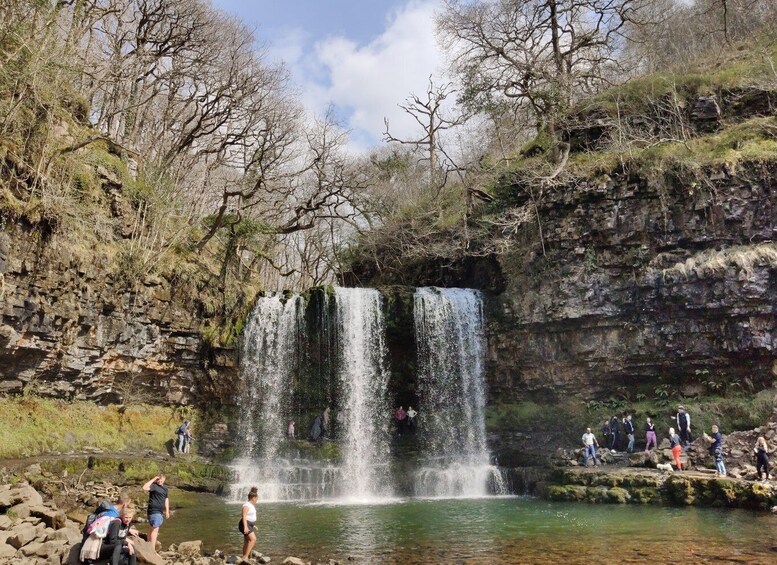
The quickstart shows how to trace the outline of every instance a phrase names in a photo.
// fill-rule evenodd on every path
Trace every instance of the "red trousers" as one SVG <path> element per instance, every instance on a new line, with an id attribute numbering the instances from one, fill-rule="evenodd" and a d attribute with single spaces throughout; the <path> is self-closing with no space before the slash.
<path id="1" fill-rule="evenodd" d="M 678 470 L 682 470 L 682 466 L 680 458 L 680 455 L 682 451 L 682 447 L 679 445 L 677 445 L 672 448 L 672 453 L 674 460 L 676 466 Z"/>

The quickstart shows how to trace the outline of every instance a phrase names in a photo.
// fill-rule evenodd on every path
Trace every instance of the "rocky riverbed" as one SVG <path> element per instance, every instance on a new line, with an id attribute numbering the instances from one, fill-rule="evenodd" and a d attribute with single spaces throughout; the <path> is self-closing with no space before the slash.
<path id="1" fill-rule="evenodd" d="M 164 458 L 146 457 L 128 457 L 86 455 L 82 457 L 39 459 L 25 466 L 22 461 L 8 462 L 0 469 L 0 565 L 77 565 L 79 561 L 82 526 L 88 514 L 102 500 L 115 500 L 120 491 L 127 491 L 135 501 L 146 499 L 140 488 L 141 480 L 133 470 L 150 472 L 149 463 L 154 469 L 165 468 L 170 474 L 171 482 L 187 489 L 218 491 L 227 471 L 222 467 L 197 461 L 182 461 L 165 466 Z M 155 551 L 145 539 L 133 538 L 139 562 L 154 565 L 204 565 L 228 563 L 242 563 L 240 559 L 217 549 L 205 553 L 201 540 L 189 540 L 163 549 L 159 544 Z M 271 562 L 270 558 L 254 550 L 246 564 L 256 565 Z M 290 565 L 308 565 L 306 561 L 290 556 L 281 562 Z M 333 565 L 338 561 L 329 560 L 322 563 Z M 144 521 L 141 511 L 136 521 Z"/>

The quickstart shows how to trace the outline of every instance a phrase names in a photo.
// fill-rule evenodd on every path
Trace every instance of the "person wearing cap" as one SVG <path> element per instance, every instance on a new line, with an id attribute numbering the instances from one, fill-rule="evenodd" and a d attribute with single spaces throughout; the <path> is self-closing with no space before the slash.
<path id="1" fill-rule="evenodd" d="M 686 446 L 693 441 L 691 433 L 691 421 L 690 414 L 685 410 L 684 406 L 679 406 L 676 417 L 676 421 L 681 441 L 683 446 Z"/>

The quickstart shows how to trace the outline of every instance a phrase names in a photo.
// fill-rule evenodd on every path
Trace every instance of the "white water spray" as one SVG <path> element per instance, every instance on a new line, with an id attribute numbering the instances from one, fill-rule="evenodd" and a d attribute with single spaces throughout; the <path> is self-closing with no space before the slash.
<path id="1" fill-rule="evenodd" d="M 478 291 L 465 289 L 418 288 L 414 296 L 414 312 L 416 339 L 418 354 L 418 383 L 423 423 L 423 460 L 414 480 L 416 496 L 435 497 L 470 497 L 506 493 L 504 482 L 498 468 L 490 464 L 485 431 L 485 360 L 486 344 L 481 295 Z"/>
<path id="2" fill-rule="evenodd" d="M 385 324 L 382 309 L 382 296 L 374 289 L 336 288 L 335 295 L 337 310 L 337 339 L 339 351 L 340 409 L 342 413 L 343 486 L 342 493 L 346 498 L 355 501 L 362 501 L 390 496 L 392 492 L 390 480 L 388 435 L 386 429 L 389 411 L 386 395 L 389 374 L 385 366 L 386 351 L 385 338 Z"/>

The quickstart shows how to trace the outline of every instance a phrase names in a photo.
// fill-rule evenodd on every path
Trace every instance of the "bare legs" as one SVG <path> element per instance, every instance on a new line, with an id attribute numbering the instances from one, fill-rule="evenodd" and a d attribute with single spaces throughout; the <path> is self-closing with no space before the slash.
<path id="1" fill-rule="evenodd" d="M 243 556 L 242 556 L 244 560 L 249 559 L 251 551 L 256 543 L 256 534 L 252 531 L 249 535 L 244 535 Z"/>

